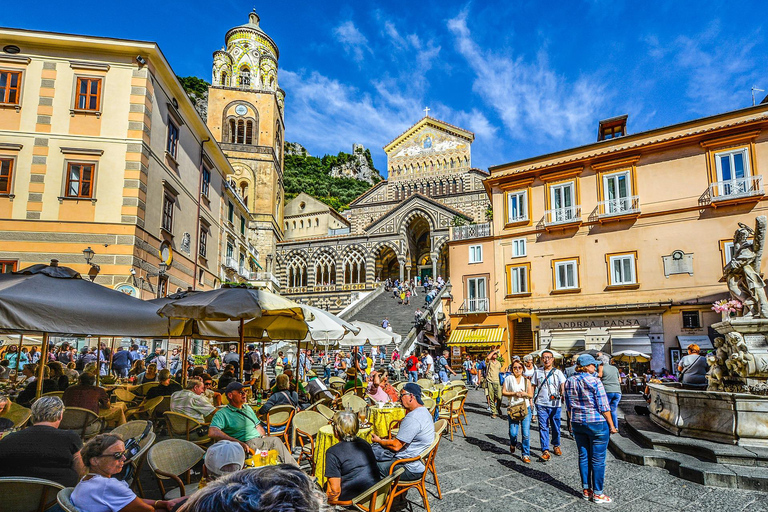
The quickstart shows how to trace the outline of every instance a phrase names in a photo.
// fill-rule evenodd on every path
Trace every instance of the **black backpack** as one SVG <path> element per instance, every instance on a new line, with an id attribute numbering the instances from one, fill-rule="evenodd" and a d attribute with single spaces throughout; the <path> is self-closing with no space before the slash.
<path id="1" fill-rule="evenodd" d="M 152 423 L 148 421 L 146 428 L 138 437 L 129 439 L 125 441 L 125 462 L 121 472 L 115 475 L 116 479 L 124 481 L 131 479 L 133 477 L 134 469 L 133 465 L 127 463 L 135 456 L 136 456 L 141 449 L 140 443 L 148 434 L 152 428 Z"/>

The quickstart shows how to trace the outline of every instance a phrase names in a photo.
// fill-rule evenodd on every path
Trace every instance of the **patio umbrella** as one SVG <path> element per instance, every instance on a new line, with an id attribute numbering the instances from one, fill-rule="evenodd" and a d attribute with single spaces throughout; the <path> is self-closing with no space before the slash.
<path id="1" fill-rule="evenodd" d="M 350 323 L 359 329 L 358 334 L 350 333 L 346 335 L 338 341 L 339 345 L 344 346 L 360 346 L 368 343 L 374 346 L 386 345 L 390 343 L 400 343 L 401 337 L 400 335 L 366 322 L 358 321 L 354 321 Z"/>
<path id="2" fill-rule="evenodd" d="M 628 362 L 630 371 L 631 371 L 631 364 L 638 362 L 648 362 L 651 360 L 651 356 L 647 354 L 632 350 L 626 350 L 624 351 L 617 352 L 613 354 L 614 360 L 622 362 Z"/>
<path id="3" fill-rule="evenodd" d="M 583 354 L 587 354 L 591 355 L 596 358 L 599 354 L 603 354 L 608 356 L 609 358 L 612 355 L 604 351 L 591 349 L 592 350 L 587 350 L 580 352 L 575 356 L 577 357 Z"/>
<path id="4" fill-rule="evenodd" d="M 564 356 L 558 352 L 554 351 L 555 350 L 544 348 L 546 349 L 541 349 L 537 351 L 532 352 L 527 355 L 529 355 L 535 358 L 540 358 L 542 353 L 542 352 L 547 351 L 551 352 L 553 355 L 555 359 L 563 359 Z"/>

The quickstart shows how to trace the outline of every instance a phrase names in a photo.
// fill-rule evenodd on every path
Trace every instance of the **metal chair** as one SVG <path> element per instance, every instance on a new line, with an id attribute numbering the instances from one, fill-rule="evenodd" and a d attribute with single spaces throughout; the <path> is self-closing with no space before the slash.
<path id="1" fill-rule="evenodd" d="M 147 456 L 147 452 L 154 442 L 156 438 L 156 434 L 151 430 L 145 438 L 141 440 L 139 452 L 129 461 L 133 468 L 133 476 L 128 482 L 131 487 L 135 489 L 140 497 L 145 497 L 139 476 L 146 460 Z M 135 420 L 128 422 L 113 429 L 111 433 L 121 435 L 124 440 L 137 437 L 143 433 L 150 421 L 146 420 Z"/>
<path id="2" fill-rule="evenodd" d="M 55 482 L 43 479 L 26 477 L 0 477 L 0 509 L 4 512 L 41 512 L 56 504 L 58 492 L 65 487 Z"/>
<path id="3" fill-rule="evenodd" d="M 289 435 L 290 428 L 292 420 L 296 411 L 294 407 L 290 405 L 279 405 L 271 408 L 267 414 L 266 419 L 267 429 L 266 427 L 267 435 L 272 436 L 280 437 L 288 449 L 291 450 Z M 273 430 L 276 426 L 278 430 Z"/>
<path id="4" fill-rule="evenodd" d="M 71 494 L 74 489 L 73 487 L 68 487 L 60 490 L 57 495 L 56 499 L 60 507 L 66 512 L 79 512 L 78 510 L 71 501 Z"/>
<path id="5" fill-rule="evenodd" d="M 301 411 L 296 414 L 293 419 L 293 424 L 295 435 L 299 442 L 301 449 L 298 460 L 300 466 L 303 459 L 308 459 L 313 475 L 315 471 L 315 439 L 321 427 L 326 426 L 329 422 L 321 413 L 313 411 Z"/>
<path id="6" fill-rule="evenodd" d="M 425 470 L 418 480 L 408 481 L 399 480 L 396 486 L 394 486 L 391 492 L 391 500 L 400 495 L 405 493 L 412 488 L 416 488 L 422 497 L 424 507 L 427 512 L 430 512 L 430 508 L 425 485 L 426 480 L 426 476 L 429 471 Z M 390 466 L 389 474 L 393 475 L 399 465 L 421 460 L 424 464 L 425 468 L 432 464 L 439 444 L 440 436 L 436 436 L 434 441 L 419 456 L 410 458 L 398 459 Z"/>
<path id="7" fill-rule="evenodd" d="M 399 480 L 405 469 L 399 467 L 396 471 L 351 500 L 353 507 L 363 512 L 389 512 L 393 498 L 392 489 L 396 487 Z"/>
<path id="8" fill-rule="evenodd" d="M 461 428 L 463 434 L 466 438 L 466 434 L 463 423 L 460 420 L 460 415 L 461 405 L 465 397 L 456 396 L 442 403 L 440 408 L 439 417 L 447 420 L 451 435 L 451 441 L 453 441 L 453 435 L 457 426 Z"/>
<path id="9" fill-rule="evenodd" d="M 427 463 L 425 472 L 428 471 L 432 473 L 433 475 L 438 495 L 438 499 L 442 499 L 441 489 L 440 486 L 435 466 L 435 461 L 436 457 L 433 457 L 428 465 Z M 434 425 L 435 435 L 439 443 L 439 438 L 443 435 L 448 425 L 447 420 L 443 419 L 439 419 Z"/>
<path id="10" fill-rule="evenodd" d="M 64 410 L 62 420 L 59 426 L 60 430 L 74 430 L 84 440 L 91 438 L 98 434 L 103 430 L 105 425 L 104 420 L 91 410 L 77 407 L 66 407 Z"/>
<path id="11" fill-rule="evenodd" d="M 201 435 L 196 432 L 199 428 L 209 426 L 209 423 L 202 423 L 191 417 L 181 413 L 170 411 L 163 412 L 166 422 L 170 438 L 182 438 L 195 444 L 203 446 L 211 442 L 211 438 L 207 435 Z"/>
<path id="12" fill-rule="evenodd" d="M 464 388 L 463 390 L 460 390 L 458 396 L 462 397 L 459 413 L 461 415 L 459 416 L 464 418 L 464 422 L 468 427 L 468 422 L 465 410 L 465 404 L 468 393 L 468 389 Z"/>
<path id="13" fill-rule="evenodd" d="M 31 410 L 12 401 L 9 410 L 5 415 L 1 416 L 14 422 L 14 428 L 19 429 L 24 427 L 31 417 Z"/>
<path id="14" fill-rule="evenodd" d="M 366 401 L 358 396 L 352 392 L 347 394 L 343 395 L 341 401 L 342 405 L 345 409 L 349 409 L 356 413 L 360 411 L 365 409 L 368 405 Z"/>
<path id="15" fill-rule="evenodd" d="M 147 461 L 156 477 L 164 499 L 171 499 L 193 493 L 198 487 L 198 483 L 190 483 L 190 471 L 204 456 L 205 450 L 191 442 L 179 439 L 169 439 L 158 443 L 151 447 L 147 455 Z M 179 486 L 167 492 L 162 481 L 170 479 Z M 186 485 L 179 477 L 186 473 Z"/>

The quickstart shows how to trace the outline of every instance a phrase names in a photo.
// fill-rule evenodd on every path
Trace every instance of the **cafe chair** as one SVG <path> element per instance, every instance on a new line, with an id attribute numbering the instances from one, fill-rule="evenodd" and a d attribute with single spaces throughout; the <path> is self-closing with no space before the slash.
<path id="1" fill-rule="evenodd" d="M 113 396 L 119 401 L 121 401 L 131 405 L 135 405 L 139 398 L 138 396 L 124 388 L 116 388 L 113 392 Z"/>
<path id="2" fill-rule="evenodd" d="M 425 484 L 427 475 L 430 471 L 425 470 L 419 479 L 411 481 L 404 481 L 400 479 L 391 491 L 391 500 L 402 494 L 405 494 L 410 488 L 416 488 L 422 497 L 423 505 L 427 512 L 431 510 L 429 504 Z M 390 466 L 389 473 L 392 476 L 397 469 L 399 465 L 403 465 L 409 462 L 414 462 L 420 460 L 424 463 L 425 468 L 430 466 L 433 462 L 439 444 L 440 436 L 436 436 L 434 442 L 418 456 L 410 458 L 398 459 Z"/>
<path id="3" fill-rule="evenodd" d="M 156 381 L 154 382 L 147 382 L 137 386 L 133 390 L 134 394 L 142 397 L 145 396 L 149 389 L 160 384 Z"/>
<path id="4" fill-rule="evenodd" d="M 329 382 L 329 388 L 337 391 L 342 394 L 345 383 L 345 379 L 338 377 L 330 377 Z"/>
<path id="5" fill-rule="evenodd" d="M 324 404 L 320 403 L 315 408 L 316 411 L 325 417 L 327 421 L 331 421 L 335 413 L 332 409 Z"/>
<path id="6" fill-rule="evenodd" d="M 147 458 L 147 452 L 156 439 L 156 435 L 151 429 L 146 437 L 140 441 L 140 451 L 129 461 L 133 468 L 132 476 L 126 481 L 137 493 L 140 497 L 144 497 L 144 493 L 139 476 Z M 151 422 L 146 420 L 134 420 L 128 422 L 113 429 L 111 433 L 120 435 L 125 440 L 140 436 Z"/>
<path id="7" fill-rule="evenodd" d="M 434 384 L 432 380 L 430 379 L 422 378 L 424 379 L 418 379 L 416 383 L 419 386 L 423 389 L 427 389 L 432 388 Z"/>
<path id="8" fill-rule="evenodd" d="M 57 495 L 56 499 L 60 507 L 66 512 L 79 512 L 78 510 L 71 501 L 71 494 L 75 487 L 68 487 L 60 490 Z"/>
<path id="9" fill-rule="evenodd" d="M 458 396 L 461 397 L 461 401 L 459 410 L 459 414 L 464 420 L 464 424 L 468 426 L 468 422 L 465 410 L 465 403 L 468 395 L 468 391 L 465 387 L 463 390 L 460 390 Z"/>
<path id="10" fill-rule="evenodd" d="M 165 423 L 164 418 L 164 413 L 170 411 L 171 396 L 167 395 L 162 397 L 162 399 L 152 411 L 151 419 L 156 426 L 160 423 Z"/>
<path id="11" fill-rule="evenodd" d="M 453 435 L 456 427 L 460 427 L 465 438 L 466 434 L 463 424 L 460 420 L 460 415 L 461 405 L 465 397 L 456 396 L 443 403 L 442 402 L 439 414 L 439 418 L 447 420 L 451 436 L 451 441 L 453 441 Z"/>
<path id="12" fill-rule="evenodd" d="M 393 496 L 391 491 L 397 484 L 402 474 L 406 470 L 399 467 L 396 471 L 351 500 L 353 507 L 362 512 L 388 512 L 391 506 Z"/>
<path id="13" fill-rule="evenodd" d="M 204 456 L 206 450 L 191 442 L 180 439 L 168 439 L 155 444 L 150 449 L 147 455 L 147 461 L 157 480 L 163 499 L 171 499 L 192 494 L 198 489 L 198 483 L 190 483 L 190 471 Z M 176 488 L 167 491 L 163 482 L 169 480 L 177 484 Z M 186 484 L 181 480 L 180 475 L 186 475 Z"/>
<path id="14" fill-rule="evenodd" d="M 307 459 L 314 475 L 315 469 L 315 439 L 320 429 L 328 424 L 328 420 L 319 412 L 305 410 L 300 412 L 296 413 L 293 419 L 293 425 L 296 437 L 301 447 L 298 463 L 300 466 L 303 459 Z"/>
<path id="15" fill-rule="evenodd" d="M 433 457 L 430 462 L 430 463 L 426 465 L 426 470 L 432 473 L 435 483 L 437 489 L 438 499 L 442 499 L 441 489 L 440 486 L 435 466 L 435 461 L 436 457 Z M 448 424 L 447 420 L 443 419 L 439 419 L 434 425 L 435 435 L 438 442 L 447 428 Z"/>
<path id="16" fill-rule="evenodd" d="M 104 420 L 92 411 L 88 409 L 73 407 L 65 407 L 59 429 L 75 431 L 81 438 L 84 441 L 99 434 L 104 429 L 105 425 Z"/>
<path id="17" fill-rule="evenodd" d="M 4 415 L 0 417 L 6 418 L 12 421 L 15 429 L 20 429 L 24 427 L 31 418 L 31 409 L 20 405 L 15 402 L 12 402 L 8 412 Z"/>
<path id="18" fill-rule="evenodd" d="M 289 405 L 279 405 L 271 408 L 266 417 L 266 431 L 268 436 L 280 437 L 288 449 L 291 450 L 289 435 L 290 428 L 292 420 L 296 411 L 294 407 Z"/>
<path id="19" fill-rule="evenodd" d="M 151 420 L 155 409 L 163 400 L 166 397 L 159 396 L 143 402 L 136 407 L 126 410 L 125 415 L 127 420 L 134 416 L 138 419 L 146 419 Z"/>
<path id="20" fill-rule="evenodd" d="M 395 419 L 390 422 L 388 426 L 388 433 L 387 437 L 388 439 L 392 439 L 397 436 L 397 434 L 399 430 L 400 423 L 402 422 L 402 419 Z"/>
<path id="21" fill-rule="evenodd" d="M 424 405 L 430 413 L 430 415 L 434 416 L 434 411 L 436 407 L 437 404 L 435 400 L 431 398 L 424 397 L 423 399 Z"/>
<path id="22" fill-rule="evenodd" d="M 57 503 L 57 493 L 65 487 L 57 483 L 44 479 L 25 477 L 0 477 L 0 509 L 4 512 L 33 512 L 46 510 L 53 506 Z"/>
<path id="23" fill-rule="evenodd" d="M 64 391 L 54 391 L 52 392 L 44 393 L 40 396 L 52 397 L 55 397 L 62 398 L 64 393 Z"/>
<path id="24" fill-rule="evenodd" d="M 177 412 L 167 411 L 163 413 L 166 422 L 168 433 L 171 438 L 181 438 L 200 446 L 204 446 L 210 443 L 211 439 L 207 434 L 203 435 L 198 434 L 200 427 L 209 427 L 209 423 L 202 423 L 191 417 Z"/>
<path id="25" fill-rule="evenodd" d="M 360 411 L 365 409 L 369 404 L 362 398 L 353 393 L 348 393 L 343 395 L 341 401 L 343 409 L 348 409 L 356 413 Z"/>
<path id="26" fill-rule="evenodd" d="M 407 383 L 408 382 L 399 382 L 394 385 L 394 386 L 397 391 L 400 392 L 402 389 Z"/>

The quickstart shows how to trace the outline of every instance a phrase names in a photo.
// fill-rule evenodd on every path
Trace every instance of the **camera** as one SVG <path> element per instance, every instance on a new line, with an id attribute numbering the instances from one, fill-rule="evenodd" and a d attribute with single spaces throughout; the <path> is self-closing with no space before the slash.
<path id="1" fill-rule="evenodd" d="M 561 398 L 562 397 L 558 394 L 551 394 L 549 398 L 551 402 L 552 401 L 559 401 Z"/>

